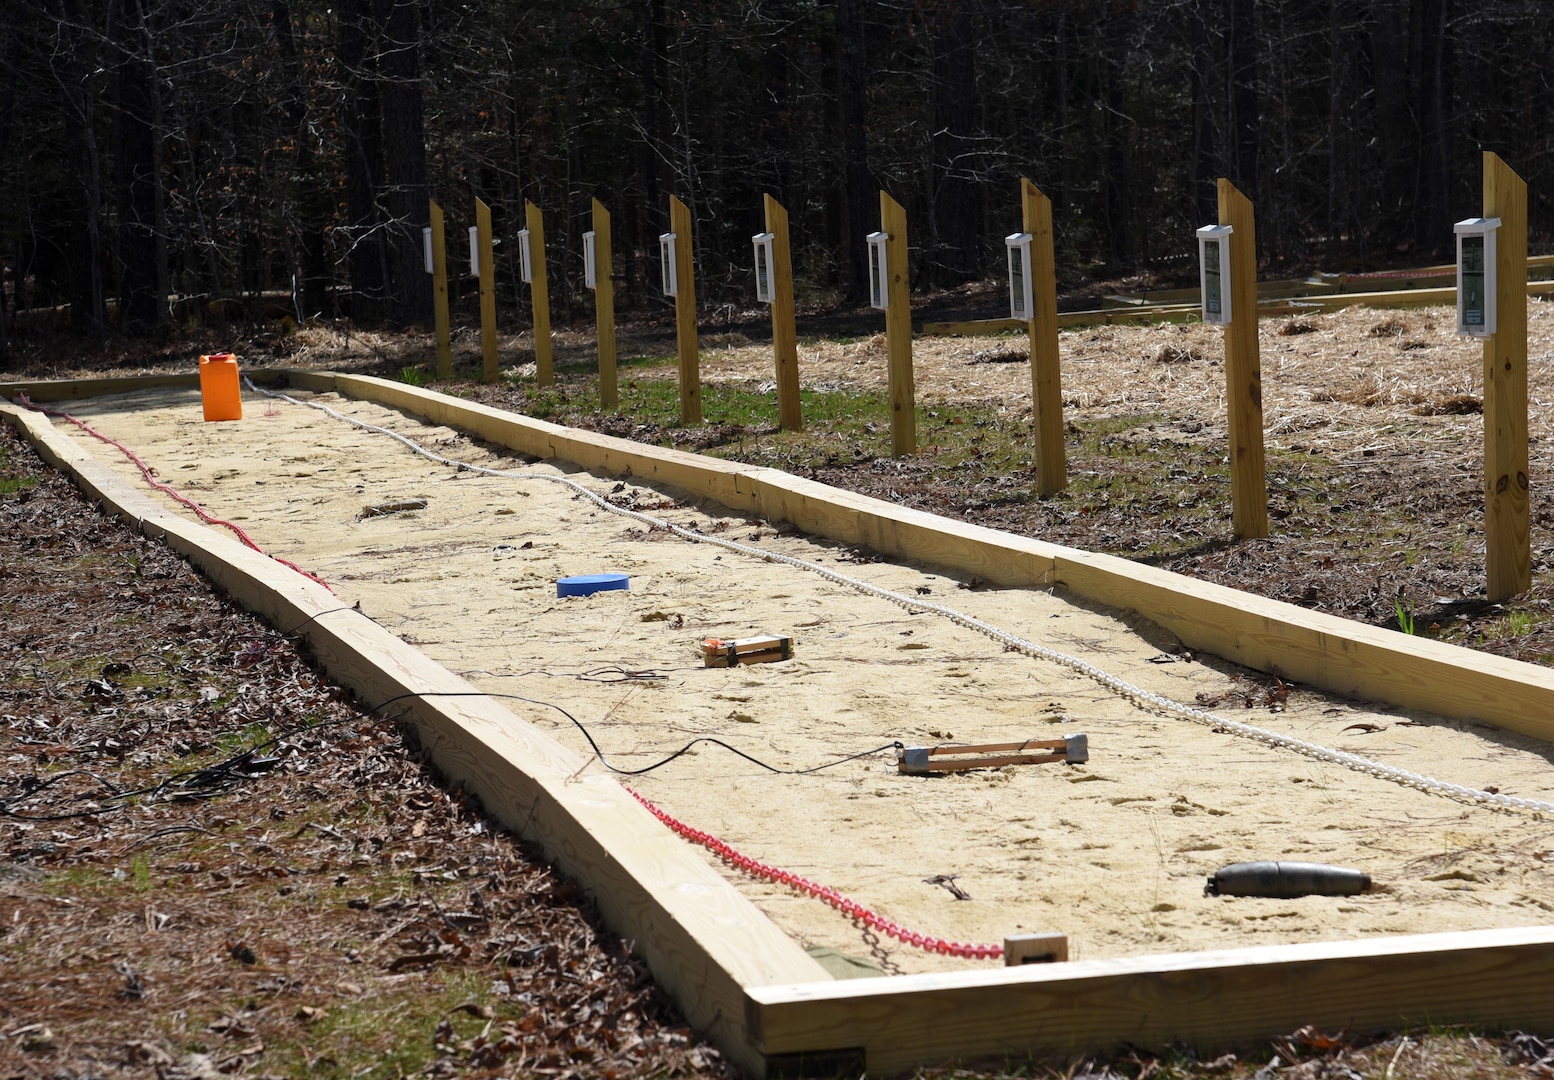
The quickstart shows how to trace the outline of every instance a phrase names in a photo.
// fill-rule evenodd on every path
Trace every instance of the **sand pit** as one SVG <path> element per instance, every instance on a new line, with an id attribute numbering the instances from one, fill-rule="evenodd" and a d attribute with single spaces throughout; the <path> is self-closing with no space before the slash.
<path id="1" fill-rule="evenodd" d="M 203 424 L 195 392 L 153 392 L 72 405 L 73 413 L 132 447 L 166 481 L 247 530 L 261 546 L 326 578 L 340 597 L 484 689 L 554 704 L 578 717 L 618 767 L 641 768 L 699 736 L 715 736 L 780 769 L 803 769 L 890 743 L 981 742 L 1087 733 L 1091 760 L 932 778 L 899 777 L 887 752 L 803 776 L 772 774 L 708 744 L 631 784 L 673 814 L 761 859 L 836 887 L 898 922 L 935 937 L 987 943 L 1024 931 L 1066 931 L 1073 959 L 1549 923 L 1554 901 L 1554 824 L 1539 815 L 1475 808 L 1192 724 L 1147 714 L 1070 669 L 1025 657 L 934 615 L 910 612 L 799 570 L 684 541 L 600 509 L 558 484 L 461 474 L 314 410 L 247 395 L 243 422 Z M 574 479 L 670 521 L 816 562 L 908 595 L 951 606 L 1181 701 L 1214 700 L 1226 715 L 1439 778 L 1531 798 L 1554 799 L 1549 746 L 1479 725 L 1383 711 L 1293 688 L 1279 713 L 1222 700 L 1250 684 L 1245 674 L 1205 656 L 1186 660 L 1155 626 L 1043 590 L 972 589 L 929 568 L 859 560 L 859 554 L 632 483 L 577 473 Z M 1336 863 L 1370 872 L 1378 886 L 1363 897 L 1282 900 L 1204 897 L 1204 877 L 1230 861 L 1281 858 Z M 971 966 L 871 937 L 821 904 L 729 874 L 751 898 L 803 944 L 831 947 L 895 972 Z M 560 468 L 497 456 L 461 436 L 376 406 L 326 395 L 318 400 L 460 460 L 558 476 Z M 795 659 L 727 670 L 701 667 L 700 640 L 764 633 L 793 635 Z M 600 570 L 629 573 L 631 591 L 557 600 L 556 579 Z M 582 751 L 583 737 L 555 708 L 512 700 L 512 711 Z M 115 452 L 76 434 L 138 486 L 139 474 Z M 424 499 L 425 509 L 375 514 L 369 509 Z M 930 879 L 952 875 L 965 900 Z"/>

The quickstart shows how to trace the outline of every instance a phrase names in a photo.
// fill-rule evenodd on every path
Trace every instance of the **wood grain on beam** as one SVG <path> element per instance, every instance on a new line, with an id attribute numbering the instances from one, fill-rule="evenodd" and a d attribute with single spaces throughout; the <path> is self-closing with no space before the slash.
<path id="1" fill-rule="evenodd" d="M 1312 1025 L 1325 1032 L 1369 1030 L 1379 1026 L 1465 1024 L 1544 1031 L 1554 1024 L 1554 996 L 1546 991 L 1554 972 L 1554 927 L 1533 927 L 1076 962 L 963 972 L 754 988 L 749 993 L 747 1026 L 763 1053 L 772 1057 L 862 1049 L 870 1075 L 969 1057 L 1044 1055 L 1070 1057 L 1131 1046 L 1159 1050 L 1184 1041 L 1203 1056 Z"/>

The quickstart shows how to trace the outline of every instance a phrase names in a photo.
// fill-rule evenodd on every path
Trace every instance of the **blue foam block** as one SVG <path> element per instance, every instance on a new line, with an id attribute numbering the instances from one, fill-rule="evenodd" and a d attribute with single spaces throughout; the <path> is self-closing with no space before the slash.
<path id="1" fill-rule="evenodd" d="M 557 581 L 556 591 L 557 597 L 576 596 L 587 596 L 602 591 L 629 590 L 629 576 L 621 573 L 599 573 L 562 578 Z"/>

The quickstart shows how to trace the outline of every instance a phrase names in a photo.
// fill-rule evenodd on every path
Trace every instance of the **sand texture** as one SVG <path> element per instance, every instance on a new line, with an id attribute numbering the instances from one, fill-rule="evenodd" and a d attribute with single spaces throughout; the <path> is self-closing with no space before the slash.
<path id="1" fill-rule="evenodd" d="M 515 714 L 584 752 L 587 743 L 555 705 L 579 719 L 618 768 L 648 766 L 698 736 L 714 736 L 779 769 L 804 769 L 892 743 L 993 742 L 1086 733 L 1091 755 L 1086 765 L 1047 764 L 926 778 L 899 775 L 888 750 L 808 775 L 776 775 L 709 744 L 629 783 L 667 810 L 758 858 L 838 888 L 888 917 L 934 937 L 990 943 L 1016 932 L 1066 931 L 1076 958 L 1548 923 L 1554 900 L 1554 824 L 1539 815 L 1478 809 L 1140 709 L 1071 669 L 1023 656 L 933 614 L 911 612 L 794 568 L 686 541 L 601 509 L 558 484 L 460 473 L 311 409 L 245 394 L 245 420 L 204 424 L 196 392 L 153 392 L 81 403 L 72 412 L 132 447 L 167 482 L 247 530 L 262 547 L 325 578 L 341 597 L 484 689 L 535 699 L 507 702 Z M 1549 746 L 1484 726 L 1384 710 L 1291 687 L 1281 712 L 1222 699 L 1258 682 L 1214 657 L 1182 658 L 1170 637 L 1141 619 L 1041 590 L 971 588 L 930 568 L 888 562 L 633 483 L 500 456 L 458 434 L 379 407 L 326 395 L 317 399 L 461 460 L 574 479 L 673 522 L 811 560 L 908 595 L 953 607 L 1181 701 L 1218 700 L 1222 714 L 1459 783 L 1554 800 Z M 868 958 L 888 971 L 923 971 L 978 963 L 927 955 L 869 934 L 818 902 L 726 872 L 779 924 L 801 941 Z M 1347 865 L 1372 874 L 1377 886 L 1364 896 L 1289 900 L 1205 897 L 1204 878 L 1223 864 L 1252 859 L 1294 859 Z M 702 667 L 702 638 L 791 634 L 793 660 L 727 669 Z M 609 570 L 630 574 L 630 591 L 558 600 L 557 578 Z M 66 427 L 138 486 L 144 481 L 122 456 Z M 425 508 L 374 514 L 369 508 L 425 499 Z M 968 899 L 931 880 L 945 874 Z"/>

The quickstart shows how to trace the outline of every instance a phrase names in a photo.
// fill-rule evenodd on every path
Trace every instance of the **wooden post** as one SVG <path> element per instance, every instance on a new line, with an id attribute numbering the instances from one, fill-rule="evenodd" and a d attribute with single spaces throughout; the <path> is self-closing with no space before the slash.
<path id="1" fill-rule="evenodd" d="M 434 285 L 434 312 L 437 353 L 437 376 L 442 379 L 451 379 L 452 373 L 447 265 L 443 211 L 435 200 L 430 200 L 430 220 Z"/>
<path id="2" fill-rule="evenodd" d="M 1031 265 L 1034 317 L 1029 325 L 1032 389 L 1032 406 L 1037 438 L 1038 492 L 1045 497 L 1055 494 L 1066 486 L 1066 461 L 1058 332 L 1052 202 L 1029 179 L 1021 178 L 1023 231 L 1031 235 Z"/>
<path id="3" fill-rule="evenodd" d="M 1498 217 L 1502 223 L 1496 232 L 1496 330 L 1483 344 L 1483 401 L 1485 473 L 1487 594 L 1489 601 L 1503 600 L 1527 590 L 1531 586 L 1528 459 L 1527 230 L 1527 190 L 1525 182 L 1493 152 L 1485 152 L 1483 170 L 1483 217 Z"/>
<path id="4" fill-rule="evenodd" d="M 915 408 L 906 216 L 904 209 L 885 192 L 880 191 L 881 230 L 887 234 L 886 251 L 887 296 L 886 325 L 888 360 L 888 390 L 891 408 L 891 435 L 893 456 L 903 456 L 916 451 Z"/>
<path id="5" fill-rule="evenodd" d="M 553 384 L 553 360 L 547 280 L 543 212 L 534 204 L 526 199 L 525 204 L 531 263 L 531 295 L 537 382 L 541 387 Z"/>
<path id="6" fill-rule="evenodd" d="M 772 234 L 772 297 L 771 310 L 779 421 L 783 430 L 801 431 L 803 426 L 797 356 L 795 316 L 787 211 L 769 194 L 764 194 L 765 230 Z"/>
<path id="7" fill-rule="evenodd" d="M 1268 536 L 1268 523 L 1257 306 L 1255 217 L 1253 205 L 1227 178 L 1218 179 L 1219 223 L 1231 225 L 1228 277 L 1230 285 L 1231 321 L 1225 328 L 1225 341 L 1230 463 L 1233 501 L 1232 518 L 1234 536 L 1243 540 Z"/>
<path id="8" fill-rule="evenodd" d="M 676 310 L 680 395 L 680 420 L 683 425 L 700 424 L 702 420 L 701 391 L 699 380 L 699 358 L 696 319 L 691 215 L 687 206 L 676 197 L 670 195 L 671 230 L 676 236 Z"/>
<path id="9" fill-rule="evenodd" d="M 488 383 L 497 382 L 500 376 L 497 353 L 496 306 L 491 212 L 489 206 L 476 198 L 477 240 L 483 362 L 483 380 Z"/>
<path id="10" fill-rule="evenodd" d="M 592 199 L 592 223 L 594 234 L 596 277 L 595 299 L 601 409 L 618 409 L 617 350 L 613 297 L 611 224 L 609 211 L 596 199 Z"/>

